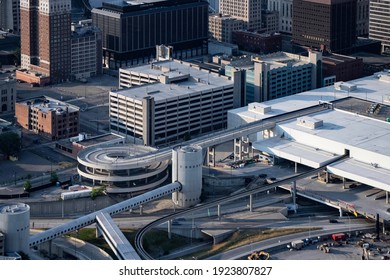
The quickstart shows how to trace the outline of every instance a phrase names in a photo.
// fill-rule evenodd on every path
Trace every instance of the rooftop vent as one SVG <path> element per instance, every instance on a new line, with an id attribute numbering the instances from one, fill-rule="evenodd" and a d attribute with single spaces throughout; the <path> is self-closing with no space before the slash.
<path id="1" fill-rule="evenodd" d="M 357 90 L 357 86 L 351 83 L 342 82 L 338 82 L 334 84 L 334 86 L 336 90 L 340 90 L 350 92 Z"/>
<path id="2" fill-rule="evenodd" d="M 255 102 L 253 103 L 249 103 L 248 106 L 248 110 L 251 112 L 262 114 L 264 115 L 265 114 L 271 111 L 271 106 L 266 105 L 262 103 Z"/>
<path id="3" fill-rule="evenodd" d="M 297 125 L 311 129 L 316 129 L 323 126 L 323 120 L 318 119 L 309 117 L 304 116 L 306 117 L 303 117 L 297 118 Z"/>

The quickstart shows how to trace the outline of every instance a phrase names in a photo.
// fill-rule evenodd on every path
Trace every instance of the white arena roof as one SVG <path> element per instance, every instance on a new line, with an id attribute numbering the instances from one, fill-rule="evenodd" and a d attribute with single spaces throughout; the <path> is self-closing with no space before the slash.
<path id="1" fill-rule="evenodd" d="M 318 168 L 324 166 L 331 161 L 340 156 L 341 155 L 334 154 L 293 141 L 282 138 L 275 137 L 270 139 L 265 140 L 256 142 L 252 145 L 255 149 L 266 152 L 291 161 L 315 168 Z"/>
<path id="2" fill-rule="evenodd" d="M 379 167 L 375 167 L 375 165 L 364 163 L 351 158 L 332 164 L 327 167 L 327 170 L 331 173 L 359 182 L 378 188 L 382 189 L 386 191 L 390 191 L 390 180 L 389 182 L 390 174 L 390 170 Z"/>

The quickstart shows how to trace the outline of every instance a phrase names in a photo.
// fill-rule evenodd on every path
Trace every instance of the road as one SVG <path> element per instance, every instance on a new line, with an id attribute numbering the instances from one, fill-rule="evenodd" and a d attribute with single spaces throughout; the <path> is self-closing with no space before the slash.
<path id="1" fill-rule="evenodd" d="M 258 242 L 253 243 L 234 249 L 213 256 L 207 259 L 210 260 L 233 260 L 240 259 L 248 255 L 254 251 L 262 250 L 266 251 L 276 246 L 285 246 L 292 241 L 297 240 L 308 238 L 308 232 L 304 232 L 295 234 L 277 237 Z M 327 235 L 329 235 L 335 232 L 343 231 L 345 232 L 349 230 L 353 231 L 374 228 L 374 226 L 364 222 L 362 223 L 354 223 L 350 225 L 346 223 L 334 225 L 328 225 L 325 223 L 317 223 L 316 226 L 320 227 L 321 225 L 325 229 L 313 231 L 310 233 L 312 237 Z"/>

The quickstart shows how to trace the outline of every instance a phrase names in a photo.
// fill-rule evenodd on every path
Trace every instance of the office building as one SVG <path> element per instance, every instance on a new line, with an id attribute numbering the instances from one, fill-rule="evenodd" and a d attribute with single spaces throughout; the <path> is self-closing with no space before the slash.
<path id="1" fill-rule="evenodd" d="M 381 41 L 382 43 L 382 52 L 390 53 L 390 1 L 386 0 L 370 0 L 369 17 L 369 38 Z"/>
<path id="2" fill-rule="evenodd" d="M 240 83 L 245 85 L 245 104 L 253 102 L 261 102 L 286 96 L 291 95 L 319 87 L 322 85 L 322 55 L 318 52 L 310 51 L 308 57 L 283 52 L 279 52 L 256 57 L 244 57 L 240 59 L 233 60 L 230 65 L 225 66 L 225 75 L 233 78 L 235 83 L 238 82 L 234 79 L 242 79 Z"/>
<path id="3" fill-rule="evenodd" d="M 9 78 L 4 79 L 0 78 L 0 114 L 14 113 L 15 109 L 16 91 L 16 81 L 13 79 L 7 79 Z"/>
<path id="4" fill-rule="evenodd" d="M 56 140 L 64 138 L 68 138 L 79 134 L 79 108 L 70 104 L 43 96 L 26 100 L 16 103 L 15 116 L 16 114 L 17 123 L 24 128 L 32 131 L 43 136 L 44 137 L 51 140 Z"/>
<path id="5" fill-rule="evenodd" d="M 285 33 L 290 34 L 292 33 L 293 9 L 293 0 L 268 0 L 268 5 L 267 9 L 271 11 L 277 11 L 279 16 L 279 31 Z"/>
<path id="6" fill-rule="evenodd" d="M 153 64 L 120 70 L 120 90 L 110 92 L 110 124 L 111 132 L 137 138 L 144 144 L 151 146 L 183 141 L 184 138 L 188 138 L 192 135 L 196 135 L 223 128 L 226 124 L 226 111 L 239 106 L 239 92 L 232 81 L 228 78 L 199 68 L 187 63 L 176 61 L 160 61 Z"/>
<path id="7" fill-rule="evenodd" d="M 242 20 L 246 23 L 246 29 L 254 31 L 260 30 L 262 27 L 261 13 L 262 7 L 262 0 L 220 0 L 220 13 L 224 15 L 228 15 L 237 19 Z"/>
<path id="8" fill-rule="evenodd" d="M 332 52 L 343 53 L 347 52 L 356 41 L 356 13 L 357 1 L 353 0 L 293 0 L 293 43 L 298 45 L 320 49 L 326 48 Z"/>
<path id="9" fill-rule="evenodd" d="M 213 14 L 209 16 L 209 28 L 210 38 L 217 40 L 221 42 L 232 43 L 232 35 L 233 31 L 240 30 L 244 29 L 245 23 L 241 20 L 229 16 L 225 16 L 221 14 Z"/>
<path id="10" fill-rule="evenodd" d="M 72 24 L 71 58 L 71 71 L 72 79 L 79 80 L 102 74 L 102 41 L 100 29 L 92 26 L 92 20 L 85 20 Z"/>
<path id="11" fill-rule="evenodd" d="M 13 32 L 11 33 L 19 34 L 20 30 L 20 0 L 0 0 L 0 28 L 1 28 L 6 31 Z"/>
<path id="12" fill-rule="evenodd" d="M 49 77 L 51 83 L 57 83 L 65 81 L 69 79 L 71 70 L 71 64 L 70 60 L 71 50 L 71 32 L 70 28 L 71 22 L 71 0 L 20 0 L 21 27 L 21 67 L 30 71 L 32 75 L 38 76 L 41 75 Z"/>
<path id="13" fill-rule="evenodd" d="M 367 37 L 369 33 L 369 10 L 370 0 L 357 0 L 357 12 L 356 21 L 357 19 L 356 30 L 357 36 L 363 37 Z"/>
<path id="14" fill-rule="evenodd" d="M 92 18 L 94 26 L 96 26 L 102 31 L 103 53 L 103 66 L 112 69 L 134 65 L 145 64 L 152 60 L 155 54 L 155 46 L 163 44 L 173 46 L 173 58 L 182 59 L 207 54 L 208 24 L 208 2 L 204 0 L 148 0 L 143 2 L 133 1 L 118 1 L 110 3 L 103 3 L 102 8 L 96 8 L 92 10 Z"/>

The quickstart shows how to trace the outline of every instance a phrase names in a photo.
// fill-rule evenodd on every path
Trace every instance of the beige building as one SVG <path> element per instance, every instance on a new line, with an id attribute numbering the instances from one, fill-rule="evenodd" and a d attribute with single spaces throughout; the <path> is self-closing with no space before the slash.
<path id="1" fill-rule="evenodd" d="M 210 37 L 221 42 L 232 43 L 232 35 L 233 31 L 240 30 L 244 28 L 245 24 L 242 20 L 237 19 L 233 17 L 221 15 L 222 14 L 214 14 L 209 16 L 209 31 Z"/>
<path id="2" fill-rule="evenodd" d="M 262 27 L 262 19 L 261 21 L 262 12 L 261 14 L 262 8 L 262 0 L 220 0 L 220 13 L 224 15 L 229 15 L 232 17 L 242 20 L 246 23 L 246 28 L 252 30 L 260 30 Z"/>
<path id="3" fill-rule="evenodd" d="M 174 61 L 161 61 L 148 65 L 124 69 L 120 69 L 120 90 L 110 92 L 110 126 L 111 132 L 140 140 L 143 144 L 152 146 L 178 142 L 191 135 L 198 135 L 223 128 L 226 124 L 227 111 L 240 105 L 239 100 L 239 90 L 231 79 L 199 68 L 189 63 Z"/>

